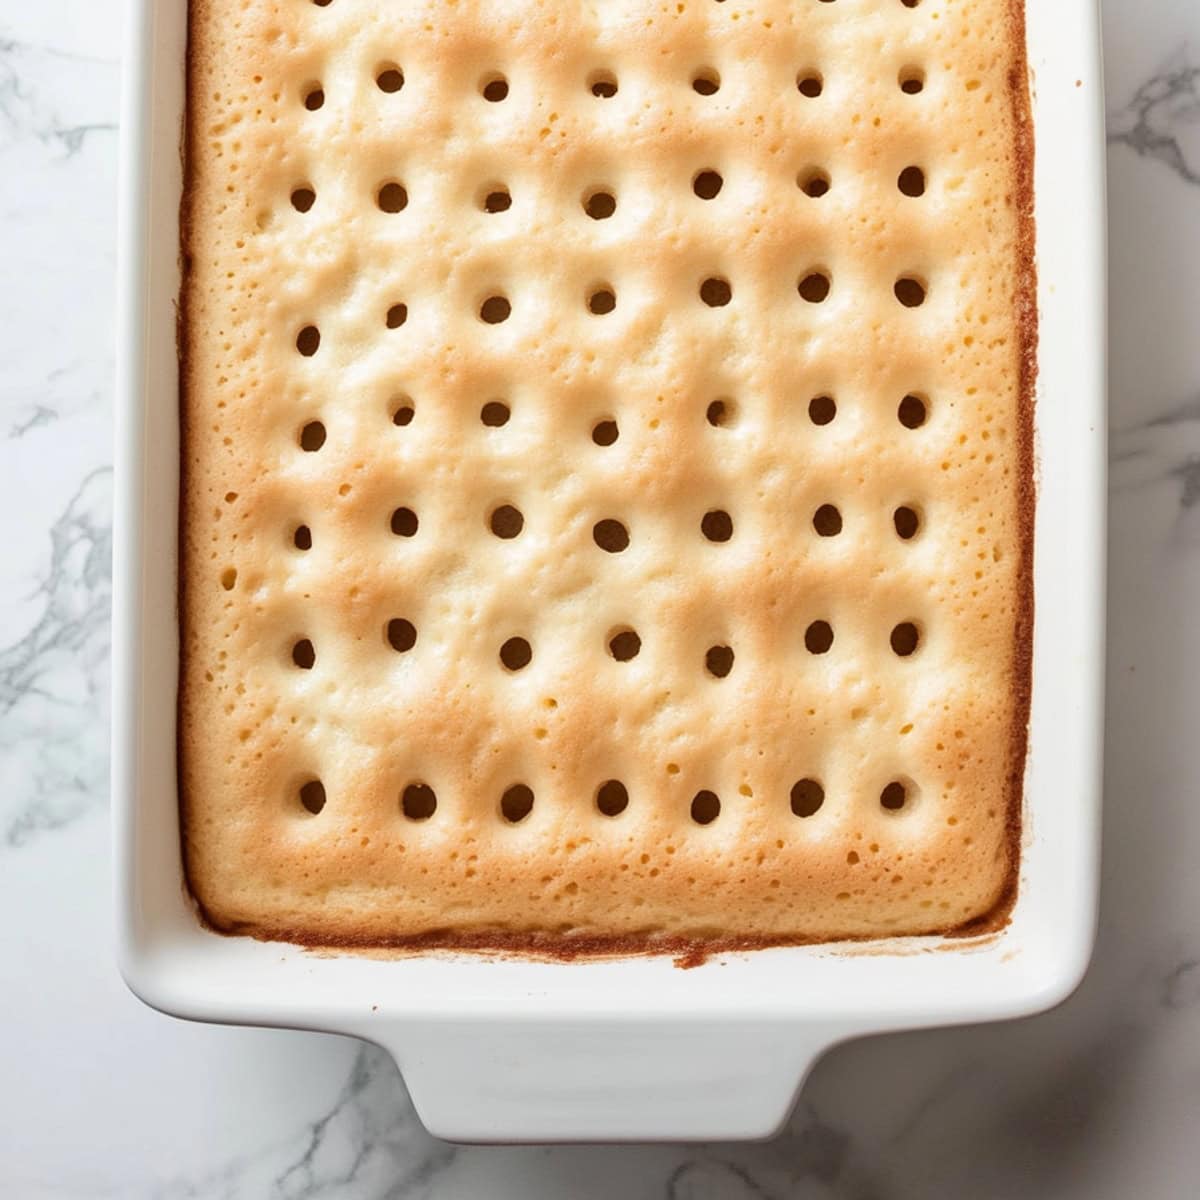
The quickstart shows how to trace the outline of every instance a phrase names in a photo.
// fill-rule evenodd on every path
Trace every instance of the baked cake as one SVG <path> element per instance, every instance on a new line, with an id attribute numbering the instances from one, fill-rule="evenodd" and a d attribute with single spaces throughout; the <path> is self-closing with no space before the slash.
<path id="1" fill-rule="evenodd" d="M 410 0 L 191 0 L 183 241 L 182 670 L 179 747 L 186 875 L 205 919 L 218 929 L 315 945 L 503 947 L 560 954 L 765 944 L 986 929 L 1002 920 L 1015 886 L 1032 634 L 1032 390 L 1035 334 L 1030 135 L 1021 0 Z"/>

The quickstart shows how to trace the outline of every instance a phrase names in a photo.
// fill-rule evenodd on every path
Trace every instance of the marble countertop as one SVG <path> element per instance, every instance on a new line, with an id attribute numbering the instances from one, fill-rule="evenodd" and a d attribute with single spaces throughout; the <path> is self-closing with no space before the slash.
<path id="1" fill-rule="evenodd" d="M 1073 1200 L 1168 1200 L 1200 1194 L 1200 755 L 1194 727 L 1200 696 L 1200 7 L 1195 0 L 1105 0 L 1108 81 L 1112 350 L 1111 569 L 1104 893 L 1095 964 L 1081 990 L 1055 1013 L 1006 1025 L 875 1038 L 838 1048 L 819 1064 L 784 1135 L 766 1145 L 458 1149 L 429 1138 L 414 1116 L 395 1066 L 383 1053 L 343 1038 L 189 1025 L 152 1013 L 129 994 L 114 968 L 107 805 L 115 187 L 121 10 L 116 0 L 49 0 L 0 6 L 0 614 L 0 1196 L 29 1200 L 99 1197 L 228 1200 L 413 1197 L 722 1200 L 797 1197 L 818 1200 L 1004 1200 L 1019 1196 Z"/>

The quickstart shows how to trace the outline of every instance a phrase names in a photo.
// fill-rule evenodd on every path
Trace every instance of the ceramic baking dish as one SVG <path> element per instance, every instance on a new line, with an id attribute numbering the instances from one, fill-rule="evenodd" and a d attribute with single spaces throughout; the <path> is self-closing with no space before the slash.
<path id="1" fill-rule="evenodd" d="M 788 948 L 725 956 L 685 971 L 662 957 L 566 964 L 439 954 L 390 960 L 332 954 L 214 934 L 200 925 L 182 882 L 176 786 L 178 392 L 175 332 L 186 0 L 131 0 L 124 113 L 120 255 L 113 782 L 120 965 L 129 986 L 150 1005 L 181 1017 L 334 1031 L 369 1038 L 395 1054 L 421 1117 L 434 1134 L 464 1140 L 757 1138 L 771 1134 L 784 1120 L 815 1057 L 840 1040 L 867 1033 L 1021 1016 L 1055 1005 L 1077 985 L 1089 958 L 1096 909 L 1102 697 L 1105 487 L 1103 114 L 1096 0 L 1026 0 L 1034 97 L 1041 351 L 1037 409 L 1036 625 L 1031 732 L 1019 898 L 1007 929 L 982 940 L 894 939 L 874 946 Z"/>

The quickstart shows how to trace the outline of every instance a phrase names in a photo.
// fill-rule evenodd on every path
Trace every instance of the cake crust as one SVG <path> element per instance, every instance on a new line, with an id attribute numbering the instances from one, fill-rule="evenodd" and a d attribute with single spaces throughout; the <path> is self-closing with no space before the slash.
<path id="1" fill-rule="evenodd" d="M 557 955 L 715 949 L 996 929 L 1015 897 L 1032 643 L 1033 403 L 1036 357 L 1031 128 L 1020 0 L 705 4 L 314 3 L 309 0 L 191 0 L 183 212 L 180 783 L 185 874 L 203 917 L 216 929 L 319 946 L 512 950 Z"/>

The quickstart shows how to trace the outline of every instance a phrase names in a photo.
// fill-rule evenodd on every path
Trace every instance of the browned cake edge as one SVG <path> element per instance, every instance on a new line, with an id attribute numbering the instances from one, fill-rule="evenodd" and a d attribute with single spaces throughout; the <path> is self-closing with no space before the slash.
<path id="1" fill-rule="evenodd" d="M 1035 148 L 1026 42 L 1025 0 L 1008 0 L 1012 60 L 1007 79 L 1014 134 L 1014 197 L 1017 220 L 1017 284 L 1014 299 L 1019 342 L 1017 507 L 1020 520 L 1020 562 L 1016 582 L 1016 614 L 1012 629 L 1011 716 L 1006 825 L 1009 872 L 992 908 L 967 922 L 929 931 L 924 937 L 974 938 L 996 933 L 1008 925 L 1018 894 L 1022 826 L 1023 782 L 1027 752 L 1031 700 L 1034 611 L 1034 537 L 1036 502 L 1034 415 L 1038 360 L 1038 323 L 1034 173 Z M 731 935 L 700 939 L 665 935 L 561 935 L 537 931 L 465 933 L 449 929 L 392 937 L 337 935 L 305 926 L 219 922 L 205 906 L 192 882 L 186 843 L 188 788 L 187 740 L 176 735 L 176 755 L 182 877 L 185 892 L 201 923 L 215 933 L 297 944 L 306 948 L 416 954 L 434 950 L 516 955 L 562 961 L 589 958 L 671 954 L 679 967 L 695 967 L 717 954 L 775 947 L 879 940 L 872 935 L 784 936 Z M 183 188 L 180 205 L 180 292 L 177 304 L 176 340 L 179 365 L 180 464 L 178 544 L 184 543 L 187 485 L 186 447 L 191 437 L 188 397 L 192 373 L 189 311 L 195 165 L 200 141 L 191 104 L 185 104 L 182 134 Z M 177 619 L 180 630 L 187 628 L 189 597 L 181 555 L 177 583 Z M 199 65 L 189 27 L 185 69 L 187 97 L 192 96 Z M 183 681 L 187 672 L 187 646 L 181 637 L 177 702 L 177 729 L 183 726 Z"/>

